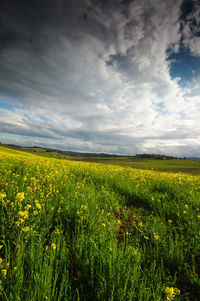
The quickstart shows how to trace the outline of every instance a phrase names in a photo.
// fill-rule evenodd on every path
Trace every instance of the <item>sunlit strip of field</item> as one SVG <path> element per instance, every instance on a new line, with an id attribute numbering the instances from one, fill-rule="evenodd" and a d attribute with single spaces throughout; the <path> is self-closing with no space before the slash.
<path id="1" fill-rule="evenodd" d="M 0 298 L 7 300 L 141 300 L 200 300 L 200 266 L 199 262 L 200 252 L 200 177 L 191 175 L 139 170 L 110 165 L 85 163 L 45 158 L 0 147 Z"/>

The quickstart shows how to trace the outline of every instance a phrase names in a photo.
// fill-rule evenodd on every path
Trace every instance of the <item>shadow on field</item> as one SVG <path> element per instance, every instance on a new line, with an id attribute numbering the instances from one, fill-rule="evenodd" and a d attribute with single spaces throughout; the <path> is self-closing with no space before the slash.
<path id="1" fill-rule="evenodd" d="M 133 205 L 138 208 L 142 208 L 149 211 L 152 211 L 153 209 L 152 205 L 149 201 L 149 197 L 145 192 L 140 191 L 140 194 L 135 193 L 134 191 L 130 192 L 123 188 L 118 186 L 112 186 L 114 191 L 121 196 L 122 196 L 123 202 L 122 204 L 126 206 L 130 206 Z"/>

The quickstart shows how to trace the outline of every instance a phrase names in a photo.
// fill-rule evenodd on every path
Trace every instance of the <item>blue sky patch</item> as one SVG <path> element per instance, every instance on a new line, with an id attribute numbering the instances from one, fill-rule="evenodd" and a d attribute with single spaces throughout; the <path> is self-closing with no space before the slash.
<path id="1" fill-rule="evenodd" d="M 180 79 L 179 84 L 183 87 L 187 86 L 193 79 L 199 76 L 200 76 L 200 57 L 193 56 L 190 52 L 189 50 L 183 49 L 185 50 L 180 50 L 180 52 L 169 55 L 168 60 L 171 61 L 170 74 L 173 79 L 179 77 Z"/>
<path id="2" fill-rule="evenodd" d="M 5 109 L 12 111 L 14 111 L 14 109 L 22 109 L 25 107 L 20 105 L 15 104 L 7 103 L 9 102 L 4 102 L 4 101 L 0 99 L 0 108 Z"/>

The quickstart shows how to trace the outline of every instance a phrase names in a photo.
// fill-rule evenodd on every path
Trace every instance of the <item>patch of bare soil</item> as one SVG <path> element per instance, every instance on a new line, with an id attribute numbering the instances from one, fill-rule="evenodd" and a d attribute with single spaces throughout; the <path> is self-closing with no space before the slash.
<path id="1" fill-rule="evenodd" d="M 122 242 L 126 236 L 128 238 L 131 233 L 135 232 L 137 227 L 141 227 L 144 224 L 145 220 L 145 216 L 141 215 L 135 207 L 131 205 L 132 206 L 125 206 L 122 210 L 122 208 L 117 212 L 115 212 L 115 215 L 116 219 L 120 220 L 121 222 L 120 226 L 118 230 L 117 236 L 117 240 L 118 242 Z"/>

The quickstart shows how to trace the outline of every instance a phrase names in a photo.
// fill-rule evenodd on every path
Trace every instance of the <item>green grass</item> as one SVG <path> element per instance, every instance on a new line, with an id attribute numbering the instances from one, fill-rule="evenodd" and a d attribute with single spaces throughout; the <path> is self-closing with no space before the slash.
<path id="1" fill-rule="evenodd" d="M 184 174 L 125 168 L 118 166 L 61 160 L 9 150 L 0 147 L 0 292 L 0 298 L 4 300 L 23 300 L 27 301 L 46 300 L 114 300 L 167 300 L 166 288 L 177 288 L 181 292 L 169 300 L 200 300 L 200 227 L 200 177 Z"/>

